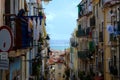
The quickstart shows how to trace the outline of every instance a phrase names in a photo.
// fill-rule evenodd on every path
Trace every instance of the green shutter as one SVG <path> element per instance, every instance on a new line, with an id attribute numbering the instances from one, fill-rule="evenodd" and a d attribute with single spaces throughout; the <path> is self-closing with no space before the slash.
<path id="1" fill-rule="evenodd" d="M 92 41 L 90 41 L 89 44 L 89 51 L 94 52 L 95 50 L 95 43 Z"/>
<path id="2" fill-rule="evenodd" d="M 78 58 L 82 59 L 86 59 L 87 57 L 87 51 L 78 51 Z"/>
<path id="3" fill-rule="evenodd" d="M 78 12 L 81 12 L 82 11 L 82 7 L 79 3 L 78 8 Z"/>

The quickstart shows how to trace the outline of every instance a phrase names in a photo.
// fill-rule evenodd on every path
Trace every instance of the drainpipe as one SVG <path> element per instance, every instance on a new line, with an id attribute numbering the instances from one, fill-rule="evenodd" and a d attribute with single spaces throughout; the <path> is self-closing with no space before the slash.
<path id="1" fill-rule="evenodd" d="M 120 77 L 120 44 L 119 46 L 119 72 L 118 70 L 119 74 L 118 76 Z M 119 24 L 120 22 L 120 5 L 118 9 L 119 13 Z M 119 45 L 120 43 L 120 38 L 119 40 Z M 120 78 L 118 79 L 120 80 Z"/>

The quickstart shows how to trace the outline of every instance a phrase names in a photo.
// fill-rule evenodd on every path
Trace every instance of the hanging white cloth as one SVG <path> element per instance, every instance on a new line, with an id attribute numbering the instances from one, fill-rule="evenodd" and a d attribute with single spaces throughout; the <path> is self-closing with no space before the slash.
<path id="1" fill-rule="evenodd" d="M 92 8 L 91 3 L 88 7 L 88 11 L 92 11 Z"/>
<path id="2" fill-rule="evenodd" d="M 42 25 L 41 23 L 40 26 L 39 30 L 42 36 L 43 31 L 41 30 L 43 30 Z M 41 22 L 42 24 L 42 20 L 41 18 Z"/>
<path id="3" fill-rule="evenodd" d="M 31 32 L 32 27 L 33 29 L 33 24 L 31 18 L 29 18 L 28 21 L 28 31 Z"/>
<path id="4" fill-rule="evenodd" d="M 39 31 L 42 36 L 43 31 L 42 30 L 42 25 L 40 25 Z"/>
<path id="5" fill-rule="evenodd" d="M 37 30 L 36 21 L 34 17 L 33 20 L 33 39 L 36 40 L 37 40 Z"/>
<path id="6" fill-rule="evenodd" d="M 38 17 L 37 22 L 37 40 L 39 40 L 40 34 L 39 36 L 40 32 L 40 19 Z"/>

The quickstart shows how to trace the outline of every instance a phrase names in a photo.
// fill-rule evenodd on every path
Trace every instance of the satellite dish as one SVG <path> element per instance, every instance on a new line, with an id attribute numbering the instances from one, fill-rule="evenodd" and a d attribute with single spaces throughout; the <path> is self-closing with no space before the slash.
<path id="1" fill-rule="evenodd" d="M 6 52 L 10 51 L 10 50 L 12 47 L 13 41 L 13 37 L 11 29 L 7 26 L 1 26 L 0 29 L 0 52 Z"/>

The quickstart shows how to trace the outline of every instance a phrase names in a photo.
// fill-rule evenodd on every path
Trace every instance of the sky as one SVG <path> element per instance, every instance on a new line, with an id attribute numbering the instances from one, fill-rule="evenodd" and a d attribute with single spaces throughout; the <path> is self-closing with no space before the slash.
<path id="1" fill-rule="evenodd" d="M 71 36 L 72 33 L 76 27 L 76 20 L 78 17 L 78 13 L 77 15 L 78 11 L 77 6 L 80 2 L 82 0 L 53 0 L 48 3 L 50 4 L 44 4 L 43 7 L 44 9 L 45 7 L 44 11 L 46 15 L 47 18 L 46 21 L 47 26 L 46 27 L 47 32 L 52 40 L 69 40 Z"/>

